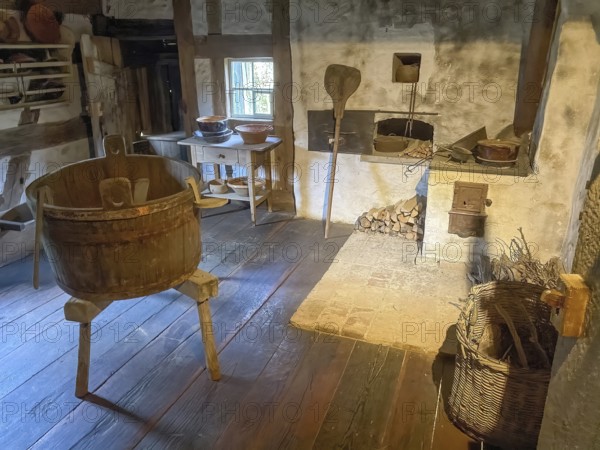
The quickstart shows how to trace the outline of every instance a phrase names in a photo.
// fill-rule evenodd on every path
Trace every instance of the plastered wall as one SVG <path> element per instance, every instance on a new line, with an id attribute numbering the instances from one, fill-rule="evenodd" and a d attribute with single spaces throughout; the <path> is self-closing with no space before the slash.
<path id="1" fill-rule="evenodd" d="M 412 2 L 409 11 L 397 3 L 373 0 L 365 2 L 313 2 L 300 8 L 291 19 L 291 38 L 294 84 L 290 92 L 294 105 L 294 124 L 297 170 L 296 196 L 298 215 L 318 219 L 322 218 L 325 196 L 328 155 L 309 151 L 307 135 L 307 111 L 311 109 L 329 109 L 333 106 L 323 87 L 323 78 L 327 65 L 337 63 L 356 67 L 362 72 L 362 84 L 348 102 L 348 109 L 407 111 L 409 104 L 409 85 L 392 82 L 393 53 L 420 53 L 422 57 L 421 74 L 417 92 L 416 110 L 422 112 L 434 112 L 439 116 L 416 116 L 435 124 L 435 141 L 450 143 L 484 125 L 492 135 L 512 122 L 522 39 L 530 27 L 524 10 L 518 10 L 512 1 L 497 2 L 492 5 L 481 3 L 471 8 L 460 6 L 453 10 L 427 7 L 425 2 Z M 363 162 L 356 156 L 339 154 L 338 173 L 334 194 L 332 221 L 353 222 L 360 213 L 374 206 L 383 206 L 414 195 L 414 190 L 422 171 L 407 176 L 403 166 Z"/>

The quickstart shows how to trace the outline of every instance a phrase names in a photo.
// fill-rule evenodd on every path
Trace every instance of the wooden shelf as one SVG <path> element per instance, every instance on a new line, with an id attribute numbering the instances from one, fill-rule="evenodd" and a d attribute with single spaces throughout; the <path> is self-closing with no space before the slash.
<path id="1" fill-rule="evenodd" d="M 66 103 L 72 100 L 66 95 L 67 87 L 50 87 L 46 89 L 29 89 L 30 82 L 34 80 L 57 79 L 66 79 L 72 77 L 72 68 L 71 55 L 73 46 L 69 44 L 42 44 L 26 42 L 11 44 L 0 44 L 0 50 L 9 51 L 8 54 L 38 50 L 45 50 L 45 59 L 59 59 L 42 61 L 17 63 L 0 63 L 0 80 L 15 80 L 14 92 L 6 93 L 0 93 L 0 99 L 4 99 L 0 104 L 0 111 L 33 107 L 37 108 L 53 106 Z M 52 93 L 63 93 L 60 98 L 36 101 L 27 100 L 34 95 L 54 94 Z M 18 103 L 10 104 L 5 99 L 9 97 L 22 97 Z M 44 73 L 44 69 L 59 69 L 54 71 L 59 73 Z M 70 50 L 67 55 L 61 51 L 55 50 Z M 8 89 L 13 88 L 9 85 Z"/>
<path id="2" fill-rule="evenodd" d="M 243 196 L 239 195 L 234 192 L 230 192 L 223 194 L 214 194 L 207 190 L 202 191 L 202 196 L 207 197 L 218 198 L 241 201 L 250 202 L 250 196 Z M 255 195 L 255 203 L 257 206 L 267 199 L 268 195 L 269 195 L 270 191 L 266 190 L 262 190 L 259 195 Z"/>
<path id="3" fill-rule="evenodd" d="M 43 44 L 31 42 L 17 42 L 19 43 L 5 44 L 0 44 L 0 49 L 7 49 L 11 50 L 15 49 L 23 50 L 46 49 L 68 49 L 73 47 L 69 44 Z"/>

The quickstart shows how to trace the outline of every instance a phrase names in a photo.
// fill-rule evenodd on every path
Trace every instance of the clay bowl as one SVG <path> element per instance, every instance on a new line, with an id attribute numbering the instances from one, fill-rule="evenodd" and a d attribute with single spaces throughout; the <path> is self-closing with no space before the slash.
<path id="1" fill-rule="evenodd" d="M 26 29 L 36 42 L 47 44 L 56 44 L 60 42 L 61 35 L 60 30 L 60 25 L 54 13 L 51 9 L 40 3 L 35 3 L 28 11 L 24 20 L 24 24 Z"/>
<path id="2" fill-rule="evenodd" d="M 476 150 L 477 156 L 483 159 L 491 161 L 512 161 L 516 159 L 518 154 L 519 146 L 512 142 L 498 139 L 487 139 L 479 141 Z"/>
<path id="3" fill-rule="evenodd" d="M 227 130 L 227 117 L 223 116 L 204 116 L 196 119 L 198 126 L 200 132 L 205 133 L 203 132 L 212 133 L 223 132 Z"/>
<path id="4" fill-rule="evenodd" d="M 211 193 L 216 194 L 223 194 L 228 192 L 228 187 L 225 181 L 221 179 L 213 179 L 208 182 L 209 189 Z"/>
<path id="5" fill-rule="evenodd" d="M 246 177 L 239 177 L 228 180 L 227 185 L 234 190 L 236 194 L 245 197 L 249 197 L 248 178 Z M 255 193 L 261 190 L 265 186 L 264 180 L 258 179 L 254 179 L 254 191 Z"/>
<path id="6" fill-rule="evenodd" d="M 243 140 L 244 144 L 259 144 L 265 142 L 269 134 L 272 130 L 272 126 L 268 125 L 260 124 L 247 124 L 245 125 L 240 125 L 234 128 L 239 134 Z"/>

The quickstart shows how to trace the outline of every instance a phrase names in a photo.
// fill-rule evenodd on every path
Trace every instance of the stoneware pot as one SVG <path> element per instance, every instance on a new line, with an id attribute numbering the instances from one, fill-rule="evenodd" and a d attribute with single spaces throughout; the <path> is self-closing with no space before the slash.
<path id="1" fill-rule="evenodd" d="M 200 132 L 206 132 L 211 133 L 222 132 L 227 130 L 227 117 L 223 116 L 204 116 L 196 119 L 198 126 Z"/>

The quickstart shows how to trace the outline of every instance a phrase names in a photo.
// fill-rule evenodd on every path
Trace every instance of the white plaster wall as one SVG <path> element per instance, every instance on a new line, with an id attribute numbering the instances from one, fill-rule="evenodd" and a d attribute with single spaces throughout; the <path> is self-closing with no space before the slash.
<path id="1" fill-rule="evenodd" d="M 545 94 L 545 111 L 539 119 L 543 124 L 536 160 L 539 173 L 524 179 L 506 176 L 493 176 L 493 169 L 488 176 L 452 173 L 434 173 L 430 179 L 424 249 L 445 259 L 444 246 L 448 249 L 459 246 L 465 249 L 471 244 L 482 243 L 475 239 L 466 240 L 447 233 L 448 212 L 451 208 L 455 180 L 489 184 L 489 198 L 494 202 L 487 210 L 488 216 L 485 231 L 485 242 L 491 251 L 495 251 L 494 243 L 499 240 L 509 243 L 511 238 L 519 235 L 517 228 L 522 227 L 526 238 L 539 250 L 539 257 L 543 260 L 560 255 L 571 218 L 572 204 L 575 194 L 575 184 L 578 177 L 594 106 L 590 99 L 595 98 L 600 74 L 600 47 L 596 45 L 581 45 L 582 41 L 591 44 L 595 39 L 594 30 L 589 22 L 566 22 L 560 31 L 560 38 L 558 42 L 558 59 L 551 75 L 549 88 Z M 462 255 L 464 259 L 470 257 L 466 250 Z M 576 61 L 587 61 L 587 64 L 577 64 Z"/>
<path id="2" fill-rule="evenodd" d="M 270 4 L 273 2 L 250 0 L 222 0 L 221 12 L 222 14 L 222 34 L 271 34 L 271 13 Z"/>
<path id="3" fill-rule="evenodd" d="M 529 23 L 516 21 L 507 9 L 512 2 L 498 2 L 506 9 L 500 19 L 492 23 L 479 17 L 467 26 L 441 16 L 436 20 L 430 20 L 417 13 L 407 26 L 407 17 L 398 17 L 397 5 L 381 1 L 373 1 L 358 5 L 351 2 L 330 2 L 320 1 L 292 8 L 291 39 L 294 85 L 288 93 L 294 100 L 294 124 L 297 172 L 295 188 L 298 215 L 321 219 L 325 200 L 328 154 L 308 151 L 307 110 L 312 109 L 331 109 L 332 103 L 323 86 L 323 78 L 327 65 L 337 63 L 356 67 L 362 72 L 362 84 L 348 102 L 347 109 L 407 111 L 409 101 L 409 85 L 392 82 L 393 54 L 398 52 L 421 53 L 422 61 L 416 106 L 417 111 L 439 113 L 438 117 L 422 116 L 417 118 L 434 123 L 436 142 L 451 142 L 485 124 L 492 135 L 512 122 L 522 36 L 528 29 Z M 374 206 L 383 206 L 413 195 L 422 171 L 407 177 L 402 166 L 361 162 L 359 156 L 339 154 L 338 159 L 338 174 L 335 186 L 332 221 L 353 222 L 360 213 Z M 425 2 L 413 2 L 421 9 Z"/>

